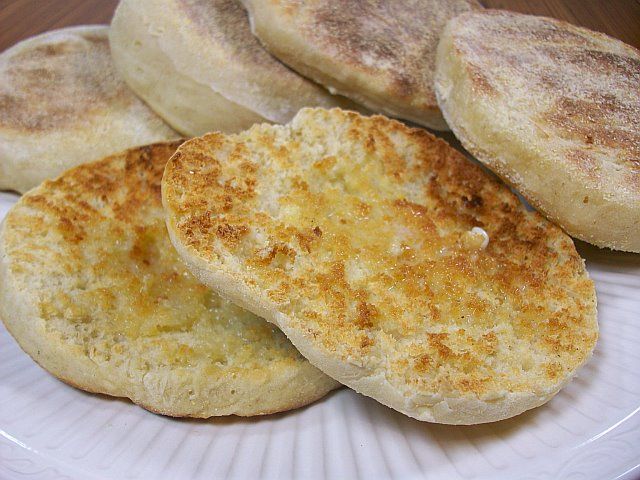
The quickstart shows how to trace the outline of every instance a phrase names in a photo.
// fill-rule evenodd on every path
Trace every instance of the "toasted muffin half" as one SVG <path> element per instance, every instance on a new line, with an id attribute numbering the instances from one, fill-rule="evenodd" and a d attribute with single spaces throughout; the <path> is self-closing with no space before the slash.
<path id="1" fill-rule="evenodd" d="M 53 178 L 69 168 L 88 161 L 97 160 L 130 147 L 177 138 L 178 134 L 172 129 L 130 90 L 115 70 L 109 50 L 107 26 L 94 25 L 66 28 L 45 33 L 21 42 L 0 54 L 0 188 L 24 192 L 48 178 Z"/>
<path id="2" fill-rule="evenodd" d="M 442 36 L 437 55 L 436 91 L 439 104 L 454 133 L 472 154 L 520 191 L 527 200 L 571 235 L 601 247 L 640 253 L 640 51 L 608 36 L 553 19 L 500 11 L 461 15 L 450 22 Z"/>
<path id="3" fill-rule="evenodd" d="M 288 410 L 311 403 L 339 385 L 312 366 L 274 326 L 222 298 L 193 277 L 179 259 L 167 236 L 160 196 L 160 182 L 165 164 L 180 143 L 166 143 L 137 148 L 74 169 L 30 191 L 10 210 L 0 229 L 0 317 L 24 351 L 45 369 L 68 384 L 87 391 L 128 398 L 147 409 L 164 415 L 202 417 L 234 414 L 248 416 Z"/>
<path id="4" fill-rule="evenodd" d="M 540 215 L 526 210 L 510 189 L 444 142 L 427 133 L 381 116 L 367 117 L 339 110 L 303 109 L 288 126 L 260 125 L 238 135 L 211 134 L 183 143 L 166 167 L 162 191 L 169 233 L 177 251 L 197 278 L 229 299 L 279 326 L 309 361 L 340 382 L 418 420 L 454 424 L 470 424 L 500 420 L 545 403 L 562 388 L 591 355 L 598 335 L 594 286 L 570 237 Z"/>

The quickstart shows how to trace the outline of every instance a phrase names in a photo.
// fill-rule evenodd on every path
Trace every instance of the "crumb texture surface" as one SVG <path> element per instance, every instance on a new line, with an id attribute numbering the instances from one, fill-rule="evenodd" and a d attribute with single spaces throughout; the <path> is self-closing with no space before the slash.
<path id="1" fill-rule="evenodd" d="M 170 143 L 138 148 L 70 171 L 55 180 L 46 182 L 23 197 L 8 215 L 3 227 L 4 279 L 14 291 L 12 300 L 26 302 L 32 310 L 33 317 L 21 318 L 6 306 L 1 316 L 28 354 L 40 347 L 20 333 L 23 328 L 37 332 L 37 340 L 58 349 L 48 358 L 35 359 L 58 377 L 84 389 L 128 397 L 152 410 L 172 415 L 207 416 L 230 413 L 257 414 L 291 408 L 315 400 L 337 385 L 309 364 L 276 327 L 222 298 L 194 278 L 180 261 L 167 235 L 160 197 L 160 183 L 165 164 L 180 143 Z M 62 368 L 64 364 L 76 362 L 69 371 Z"/>
<path id="2" fill-rule="evenodd" d="M 597 337 L 594 287 L 570 238 L 540 215 L 526 210 L 508 188 L 442 141 L 425 132 L 379 116 L 367 118 L 339 110 L 303 109 L 288 126 L 257 126 L 239 135 L 210 134 L 184 143 L 168 165 L 163 183 L 163 199 L 167 210 L 169 230 L 181 256 L 198 271 L 202 280 L 278 324 L 312 362 L 341 382 L 419 419 L 449 423 L 475 423 L 508 417 L 549 399 L 589 357 Z"/>

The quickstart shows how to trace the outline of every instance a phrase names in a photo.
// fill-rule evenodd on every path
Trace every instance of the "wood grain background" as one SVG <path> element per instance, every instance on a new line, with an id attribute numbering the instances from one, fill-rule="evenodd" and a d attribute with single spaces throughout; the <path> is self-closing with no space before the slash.
<path id="1" fill-rule="evenodd" d="M 117 4 L 117 0 L 0 0 L 0 51 L 27 37 L 49 30 L 66 26 L 87 23 L 108 23 Z M 486 7 L 507 9 L 520 12 L 551 16 L 612 35 L 640 49 L 640 0 L 480 0 Z"/>

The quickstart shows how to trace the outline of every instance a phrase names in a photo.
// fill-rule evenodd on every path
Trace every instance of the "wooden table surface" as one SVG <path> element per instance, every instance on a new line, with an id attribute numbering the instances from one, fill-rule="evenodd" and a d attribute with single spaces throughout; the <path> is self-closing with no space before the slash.
<path id="1" fill-rule="evenodd" d="M 117 4 L 117 0 L 0 0 L 0 51 L 27 37 L 49 30 L 66 26 L 87 23 L 108 23 Z M 520 12 L 551 16 L 612 35 L 640 49 L 640 0 L 480 0 L 486 7 L 508 9 Z"/>

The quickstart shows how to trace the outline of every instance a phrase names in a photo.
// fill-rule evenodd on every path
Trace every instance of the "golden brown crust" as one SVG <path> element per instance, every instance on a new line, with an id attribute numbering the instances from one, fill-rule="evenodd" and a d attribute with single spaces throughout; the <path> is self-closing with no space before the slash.
<path id="1" fill-rule="evenodd" d="M 451 126 L 466 148 L 515 186 L 534 204 L 569 233 L 597 245 L 640 252 L 640 87 L 640 51 L 610 37 L 556 20 L 501 11 L 486 11 L 459 16 L 449 24 L 443 36 L 436 83 L 441 107 Z"/>
<path id="2" fill-rule="evenodd" d="M 226 414 L 251 415 L 280 411 L 313 402 L 338 385 L 309 364 L 276 328 L 216 295 L 190 275 L 178 259 L 166 233 L 161 205 L 160 184 L 165 164 L 181 142 L 144 146 L 73 169 L 25 194 L 7 216 L 0 235 L 0 316 L 23 349 L 39 364 L 65 382 L 88 391 L 126 397 L 152 411 L 174 416 L 206 417 Z"/>
<path id="3" fill-rule="evenodd" d="M 508 189 L 448 145 L 425 132 L 379 116 L 368 118 L 338 110 L 304 109 L 287 127 L 257 126 L 239 135 L 210 134 L 183 144 L 168 164 L 162 185 L 170 235 L 179 252 L 200 279 L 279 325 L 308 359 L 341 382 L 419 419 L 450 423 L 472 423 L 502 419 L 548 400 L 590 355 L 597 337 L 594 288 L 569 236 L 537 214 L 528 212 Z M 441 401 L 478 403 L 469 409 L 439 411 Z"/>
<path id="4" fill-rule="evenodd" d="M 349 1 L 341 0 L 292 2 L 284 0 L 266 2 L 244 0 L 252 18 L 255 33 L 273 54 L 296 70 L 354 99 L 371 109 L 408 119 L 433 128 L 447 129 L 440 116 L 433 88 L 433 73 L 435 69 L 435 54 L 440 32 L 448 20 L 463 12 L 481 8 L 480 4 L 474 0 L 438 1 Z"/>

